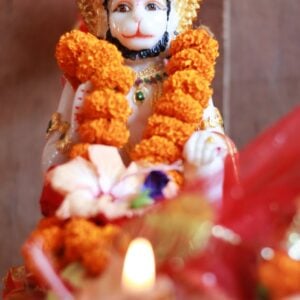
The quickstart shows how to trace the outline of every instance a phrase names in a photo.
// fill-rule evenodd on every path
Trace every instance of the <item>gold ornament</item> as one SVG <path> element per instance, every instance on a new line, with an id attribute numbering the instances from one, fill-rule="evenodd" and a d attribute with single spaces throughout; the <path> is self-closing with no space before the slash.
<path id="1" fill-rule="evenodd" d="M 60 113 L 56 112 L 51 116 L 51 119 L 48 126 L 46 134 L 47 140 L 53 133 L 58 132 L 60 135 L 58 140 L 56 143 L 56 148 L 59 152 L 63 153 L 67 153 L 70 149 L 72 143 L 70 138 L 68 132 L 70 128 L 70 124 L 66 121 L 62 121 L 62 117 Z"/>
<path id="2" fill-rule="evenodd" d="M 190 28 L 191 27 L 194 20 L 197 16 L 197 10 L 200 9 L 200 4 L 202 0 L 177 0 L 175 6 L 176 4 L 176 9 L 179 16 L 179 25 L 178 32 L 181 32 Z"/>
<path id="3" fill-rule="evenodd" d="M 107 13 L 103 4 L 103 0 L 77 0 L 78 7 L 80 11 L 81 15 L 89 30 L 93 34 L 98 37 L 104 38 L 107 30 Z M 203 0 L 176 0 L 175 7 L 177 12 L 179 16 L 179 23 L 178 32 L 184 31 L 192 26 L 193 21 L 197 16 L 197 11 L 200 7 L 200 2 Z"/>
<path id="4" fill-rule="evenodd" d="M 103 0 L 77 0 L 77 4 L 82 17 L 90 32 L 91 33 L 96 36 L 102 38 L 104 38 L 107 30 L 107 13 L 103 5 Z"/>
<path id="5" fill-rule="evenodd" d="M 135 91 L 133 96 L 133 100 L 135 104 L 139 105 L 143 103 L 146 99 L 149 93 L 149 89 L 146 85 L 155 85 L 155 89 L 153 86 L 152 89 L 153 93 L 152 98 L 153 105 L 157 99 L 158 99 L 162 92 L 160 83 L 167 77 L 167 75 L 164 70 L 164 63 L 159 64 L 153 64 L 149 66 L 143 70 L 136 73 L 136 80 L 134 84 Z"/>

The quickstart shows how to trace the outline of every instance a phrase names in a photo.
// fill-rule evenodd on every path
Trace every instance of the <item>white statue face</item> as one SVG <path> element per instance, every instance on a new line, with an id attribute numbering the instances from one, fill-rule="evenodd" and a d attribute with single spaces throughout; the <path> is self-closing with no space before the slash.
<path id="1" fill-rule="evenodd" d="M 128 49 L 137 51 L 145 49 L 149 49 L 156 45 L 158 41 L 162 38 L 168 26 L 167 5 L 167 0 L 111 0 L 109 7 L 109 25 L 112 36 L 118 39 L 120 43 Z"/>

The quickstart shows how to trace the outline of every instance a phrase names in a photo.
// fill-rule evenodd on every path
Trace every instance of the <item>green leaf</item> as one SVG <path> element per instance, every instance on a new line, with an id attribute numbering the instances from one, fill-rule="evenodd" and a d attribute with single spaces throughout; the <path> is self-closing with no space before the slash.
<path id="1" fill-rule="evenodd" d="M 153 203 L 153 199 L 150 197 L 149 196 L 149 191 L 147 190 L 143 192 L 136 198 L 131 202 L 130 207 L 133 209 L 138 209 L 152 204 Z"/>

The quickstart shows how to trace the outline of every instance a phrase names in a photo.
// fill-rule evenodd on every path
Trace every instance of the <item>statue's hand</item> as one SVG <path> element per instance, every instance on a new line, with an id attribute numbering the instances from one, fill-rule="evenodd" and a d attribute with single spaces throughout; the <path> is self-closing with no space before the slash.
<path id="1" fill-rule="evenodd" d="M 216 132 L 211 131 L 207 130 L 200 131 L 194 132 L 185 145 L 183 155 L 184 158 L 187 163 L 193 165 L 198 168 L 205 167 L 212 164 L 216 160 L 224 160 L 224 159 L 228 152 L 227 147 L 226 141 L 222 135 Z"/>
<path id="2" fill-rule="evenodd" d="M 225 137 L 222 133 L 206 130 L 194 132 L 185 145 L 183 153 L 184 163 L 184 176 L 188 183 L 198 178 L 209 178 L 208 184 L 204 192 L 210 201 L 221 201 L 223 190 L 224 160 L 228 152 L 228 148 Z"/>

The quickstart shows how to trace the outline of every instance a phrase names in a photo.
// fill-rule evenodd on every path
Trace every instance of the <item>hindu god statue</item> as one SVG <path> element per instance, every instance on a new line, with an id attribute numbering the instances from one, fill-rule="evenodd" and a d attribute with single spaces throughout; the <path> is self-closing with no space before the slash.
<path id="1" fill-rule="evenodd" d="M 200 0 L 103 0 L 76 0 L 87 31 L 74 30 L 62 36 L 56 48 L 57 61 L 64 74 L 66 81 L 57 112 L 53 114 L 48 130 L 49 138 L 43 153 L 43 167 L 46 172 L 51 166 L 60 165 L 79 156 L 93 162 L 92 156 L 97 157 L 99 167 L 98 174 L 105 176 L 113 170 L 119 174 L 112 175 L 113 179 L 102 179 L 111 182 L 110 189 L 106 188 L 102 202 L 107 206 L 111 199 L 113 185 L 117 185 L 116 189 L 126 198 L 121 190 L 127 190 L 125 182 L 128 178 L 128 173 L 144 175 L 133 183 L 128 181 L 127 186 L 139 186 L 149 174 L 163 172 L 164 176 L 158 180 L 164 187 L 164 196 L 173 194 L 184 182 L 200 177 L 205 177 L 222 172 L 225 157 L 228 152 L 228 143 L 223 131 L 221 115 L 213 103 L 211 83 L 213 79 L 215 63 L 218 53 L 218 44 L 209 30 L 204 27 L 190 29 L 200 7 Z M 88 216 L 93 209 L 86 205 L 74 210 L 75 215 Z M 70 202 L 59 214 L 67 218 L 73 215 Z M 222 186 L 222 177 L 211 194 L 220 196 Z M 51 181 L 58 166 L 45 177 Z M 122 188 L 115 182 L 116 177 L 121 178 Z M 55 188 L 61 191 L 65 189 L 61 186 Z M 131 190 L 129 199 L 135 193 Z M 70 169 L 69 173 L 76 174 Z"/>

